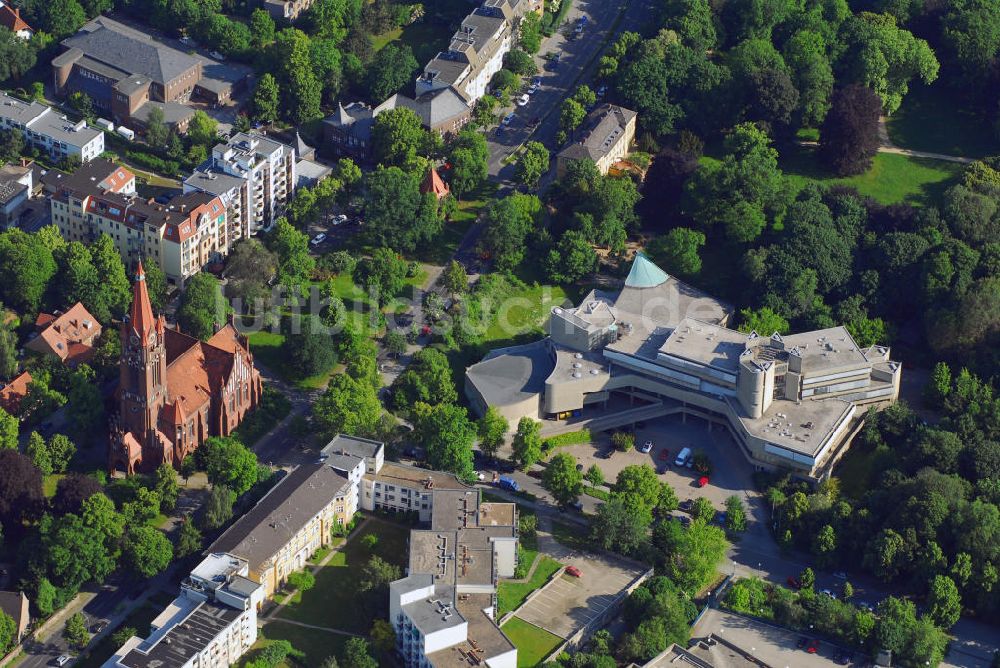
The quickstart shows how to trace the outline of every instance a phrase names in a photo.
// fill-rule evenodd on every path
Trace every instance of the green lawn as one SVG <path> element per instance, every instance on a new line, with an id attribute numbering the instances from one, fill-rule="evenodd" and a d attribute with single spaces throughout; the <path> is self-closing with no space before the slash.
<path id="1" fill-rule="evenodd" d="M 517 648 L 518 652 L 518 668 L 532 668 L 540 664 L 563 642 L 561 638 L 527 622 L 517 617 L 513 617 L 503 625 L 502 630 Z"/>
<path id="2" fill-rule="evenodd" d="M 817 161 L 814 147 L 796 146 L 783 148 L 778 164 L 798 189 L 813 181 L 829 185 L 841 184 L 854 187 L 863 195 L 869 196 L 883 204 L 906 202 L 916 205 L 924 205 L 937 202 L 945 190 L 953 184 L 964 168 L 961 164 L 942 161 L 914 158 L 900 155 L 880 153 L 874 159 L 872 168 L 864 174 L 840 179 L 827 171 Z"/>
<path id="3" fill-rule="evenodd" d="M 443 2 L 425 3 L 427 14 L 419 20 L 402 28 L 397 28 L 372 38 L 373 48 L 378 51 L 388 44 L 397 41 L 410 46 L 418 63 L 422 66 L 441 51 L 447 48 L 448 40 L 458 26 L 458 22 L 469 12 L 469 4 L 463 0 L 447 0 Z"/>
<path id="4" fill-rule="evenodd" d="M 279 621 L 268 622 L 260 631 L 263 638 L 253 645 L 255 650 L 267 645 L 270 641 L 281 640 L 287 640 L 296 649 L 305 654 L 303 666 L 318 666 L 329 656 L 340 656 L 347 640 L 346 636 L 301 627 Z M 279 664 L 278 668 L 290 668 L 301 664 L 287 660 Z M 244 659 L 253 657 L 252 649 Z"/>
<path id="5" fill-rule="evenodd" d="M 518 608 L 531 593 L 542 586 L 562 566 L 559 562 L 547 556 L 543 556 L 530 580 L 524 583 L 501 581 L 498 586 L 498 618 L 509 612 Z"/>
<path id="6" fill-rule="evenodd" d="M 990 118 L 970 110 L 970 105 L 963 103 L 961 96 L 951 91 L 947 78 L 941 78 L 929 86 L 918 84 L 911 87 L 901 106 L 887 121 L 890 139 L 897 146 L 914 150 L 977 158 L 1000 153 L 1000 147 Z"/>
<path id="7" fill-rule="evenodd" d="M 400 525 L 389 524 L 382 522 L 370 522 L 363 530 L 352 537 L 346 544 L 316 575 L 316 584 L 314 588 L 298 596 L 279 613 L 279 617 L 315 625 L 364 634 L 370 629 L 372 620 L 382 612 L 383 600 L 375 601 L 358 593 L 358 583 L 363 568 L 373 554 L 401 567 L 405 565 L 408 553 L 407 544 L 409 529 Z M 362 539 L 365 534 L 376 534 L 379 539 L 373 553 L 364 547 Z"/>

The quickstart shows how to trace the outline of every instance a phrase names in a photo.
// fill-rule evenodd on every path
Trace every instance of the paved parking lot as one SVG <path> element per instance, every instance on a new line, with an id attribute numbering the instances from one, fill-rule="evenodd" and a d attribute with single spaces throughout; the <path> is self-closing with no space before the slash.
<path id="1" fill-rule="evenodd" d="M 567 638 L 604 611 L 621 591 L 644 572 L 645 568 L 611 557 L 568 550 L 550 539 L 540 543 L 544 551 L 568 566 L 572 565 L 580 569 L 583 577 L 577 578 L 564 574 L 554 579 L 518 610 L 517 616 L 562 638 Z"/>
<path id="2" fill-rule="evenodd" d="M 635 450 L 625 453 L 616 451 L 609 460 L 596 456 L 610 449 L 610 434 L 602 434 L 592 443 L 560 448 L 560 452 L 572 454 L 586 469 L 595 462 L 611 483 L 619 473 L 626 465 L 647 464 L 660 471 L 666 463 L 666 471 L 660 474 L 660 478 L 672 486 L 680 500 L 706 497 L 720 509 L 724 506 L 725 499 L 734 494 L 742 495 L 747 490 L 753 489 L 752 466 L 742 455 L 726 429 L 714 423 L 710 431 L 705 420 L 693 417 L 669 416 L 648 421 L 636 429 L 636 445 L 640 446 L 647 441 L 653 441 L 653 449 L 648 455 Z M 674 467 L 674 460 L 682 447 L 690 447 L 693 451 L 703 450 L 709 457 L 713 465 L 709 485 L 703 488 L 697 486 L 699 474 L 690 469 Z"/>

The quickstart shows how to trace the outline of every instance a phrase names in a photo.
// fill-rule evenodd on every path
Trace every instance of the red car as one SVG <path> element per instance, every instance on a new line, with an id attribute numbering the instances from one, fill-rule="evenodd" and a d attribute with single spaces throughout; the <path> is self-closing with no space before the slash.
<path id="1" fill-rule="evenodd" d="M 569 566 L 565 569 L 565 573 L 570 576 L 578 578 L 582 577 L 582 573 L 577 567 L 573 566 Z"/>
<path id="2" fill-rule="evenodd" d="M 701 476 L 698 480 L 698 486 L 700 487 L 704 487 L 708 485 L 709 483 L 709 478 L 706 476 Z"/>
<path id="3" fill-rule="evenodd" d="M 815 639 L 811 639 L 806 648 L 807 653 L 814 654 L 818 652 L 819 645 L 819 641 Z"/>

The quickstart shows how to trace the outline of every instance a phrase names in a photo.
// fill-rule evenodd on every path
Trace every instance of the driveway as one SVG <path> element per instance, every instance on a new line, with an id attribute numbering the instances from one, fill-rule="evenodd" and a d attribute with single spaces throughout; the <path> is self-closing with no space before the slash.
<path id="1" fill-rule="evenodd" d="M 555 541 L 545 529 L 539 528 L 539 550 L 568 566 L 574 566 L 581 570 L 582 577 L 578 578 L 563 574 L 553 579 L 516 612 L 516 616 L 562 638 L 568 638 L 585 625 L 603 613 L 623 590 L 644 572 L 645 568 L 615 557 L 581 552 L 570 549 Z M 543 527 L 551 523 L 545 517 L 542 521 Z"/>

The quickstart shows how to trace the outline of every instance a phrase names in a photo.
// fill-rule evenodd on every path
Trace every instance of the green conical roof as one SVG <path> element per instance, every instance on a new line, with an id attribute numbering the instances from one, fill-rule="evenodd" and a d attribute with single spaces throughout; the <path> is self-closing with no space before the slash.
<path id="1" fill-rule="evenodd" d="M 625 287 L 642 288 L 648 288 L 655 287 L 667 281 L 670 277 L 663 270 L 658 267 L 642 252 L 637 252 L 630 271 L 625 281 Z"/>

